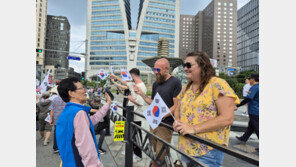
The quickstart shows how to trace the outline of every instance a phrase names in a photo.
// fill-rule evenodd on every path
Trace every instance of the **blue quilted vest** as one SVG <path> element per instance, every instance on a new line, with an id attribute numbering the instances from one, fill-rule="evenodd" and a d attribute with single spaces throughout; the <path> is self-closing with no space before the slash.
<path id="1" fill-rule="evenodd" d="M 56 126 L 56 138 L 60 156 L 63 163 L 63 167 L 80 167 L 84 166 L 82 162 L 77 148 L 75 144 L 75 140 L 74 127 L 73 125 L 74 119 L 77 113 L 82 110 L 85 111 L 89 119 L 90 123 L 90 129 L 96 148 L 98 155 L 99 159 L 100 158 L 96 139 L 95 134 L 94 127 L 91 120 L 90 121 L 89 113 L 91 108 L 89 107 L 74 103 L 68 102 L 67 103 L 63 111 L 59 117 Z"/>

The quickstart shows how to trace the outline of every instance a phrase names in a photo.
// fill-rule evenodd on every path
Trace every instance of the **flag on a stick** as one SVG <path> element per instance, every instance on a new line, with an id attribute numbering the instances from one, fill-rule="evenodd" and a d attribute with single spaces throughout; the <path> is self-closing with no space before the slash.
<path id="1" fill-rule="evenodd" d="M 157 93 L 154 98 L 154 99 L 151 104 L 147 109 L 148 110 L 143 111 L 143 114 L 148 122 L 151 128 L 154 129 L 158 127 L 163 117 L 164 116 L 169 113 L 171 112 L 159 94 Z"/>

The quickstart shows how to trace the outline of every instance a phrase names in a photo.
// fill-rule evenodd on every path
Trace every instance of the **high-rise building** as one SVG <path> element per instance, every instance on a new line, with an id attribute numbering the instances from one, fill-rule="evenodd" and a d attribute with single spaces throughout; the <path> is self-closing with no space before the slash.
<path id="1" fill-rule="evenodd" d="M 88 0 L 87 11 L 87 38 L 88 42 L 87 48 L 88 52 L 86 77 L 91 78 L 96 76 L 99 69 L 109 69 L 110 66 L 114 66 L 115 72 L 122 68 L 130 69 L 136 67 L 141 70 L 141 74 L 146 76 L 152 72 L 150 67 L 144 64 L 141 60 L 150 57 L 157 56 L 158 38 L 165 38 L 169 40 L 169 57 L 179 57 L 179 28 L 180 6 L 180 0 L 140 0 L 139 5 L 139 12 L 136 31 L 131 28 L 131 19 L 130 0 L 126 0 L 122 1 L 118 0 Z"/>
<path id="2" fill-rule="evenodd" d="M 203 11 L 199 11 L 195 16 L 185 15 L 181 15 L 181 25 L 180 32 L 181 36 L 180 51 L 180 55 L 185 56 L 188 52 L 195 51 L 203 51 L 207 53 L 211 59 L 216 59 L 218 63 L 218 67 L 236 67 L 236 28 L 237 14 L 236 12 L 237 4 L 236 0 L 212 0 L 209 4 Z"/>
<path id="3" fill-rule="evenodd" d="M 242 7 L 237 11 L 238 18 L 237 23 L 237 62 L 238 66 L 242 68 L 242 70 L 252 70 L 259 71 L 259 0 L 252 0 Z"/>
<path id="4" fill-rule="evenodd" d="M 59 16 L 55 16 L 49 15 L 47 16 L 46 43 L 46 47 L 45 56 L 45 66 L 55 66 L 55 68 L 61 67 L 62 68 L 68 69 L 69 65 L 68 58 L 69 53 L 70 37 L 70 25 L 68 21 L 67 17 Z"/>
<path id="5" fill-rule="evenodd" d="M 44 63 L 44 57 L 45 39 L 46 35 L 47 11 L 47 0 L 36 0 L 36 49 L 40 49 L 43 51 L 40 53 L 36 52 L 36 65 L 42 65 L 39 67 L 43 67 Z"/>
<path id="6" fill-rule="evenodd" d="M 179 37 L 180 35 L 179 53 L 180 57 L 184 59 L 186 55 L 187 54 L 195 50 L 196 50 L 196 44 L 195 39 L 197 38 L 196 35 L 196 30 L 197 30 L 195 26 L 195 16 L 193 15 L 180 15 L 180 28 Z"/>

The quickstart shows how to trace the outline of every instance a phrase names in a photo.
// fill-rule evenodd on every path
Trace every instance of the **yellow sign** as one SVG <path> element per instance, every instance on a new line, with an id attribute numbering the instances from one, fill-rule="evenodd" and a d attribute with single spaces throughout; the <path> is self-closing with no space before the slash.
<path id="1" fill-rule="evenodd" d="M 125 121 L 117 121 L 115 122 L 114 137 L 114 141 L 123 141 L 124 139 L 124 133 Z"/>

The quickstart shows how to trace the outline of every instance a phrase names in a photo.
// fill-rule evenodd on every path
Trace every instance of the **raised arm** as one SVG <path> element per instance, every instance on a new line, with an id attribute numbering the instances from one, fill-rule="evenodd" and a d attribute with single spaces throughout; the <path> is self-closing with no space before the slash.
<path id="1" fill-rule="evenodd" d="M 127 89 L 129 88 L 125 85 L 117 84 L 119 83 L 115 82 L 113 78 L 110 78 L 111 82 L 115 84 L 118 88 L 123 89 Z"/>
<path id="2" fill-rule="evenodd" d="M 119 77 L 115 75 L 111 74 L 110 77 L 110 79 L 115 79 L 122 83 L 123 85 L 127 85 L 127 82 L 122 80 L 121 77 Z"/>
<path id="3" fill-rule="evenodd" d="M 143 92 L 142 91 L 139 87 L 135 86 L 134 85 L 134 90 L 136 94 L 138 94 L 143 98 L 146 103 L 150 105 L 151 104 L 153 100 L 150 98 Z"/>

